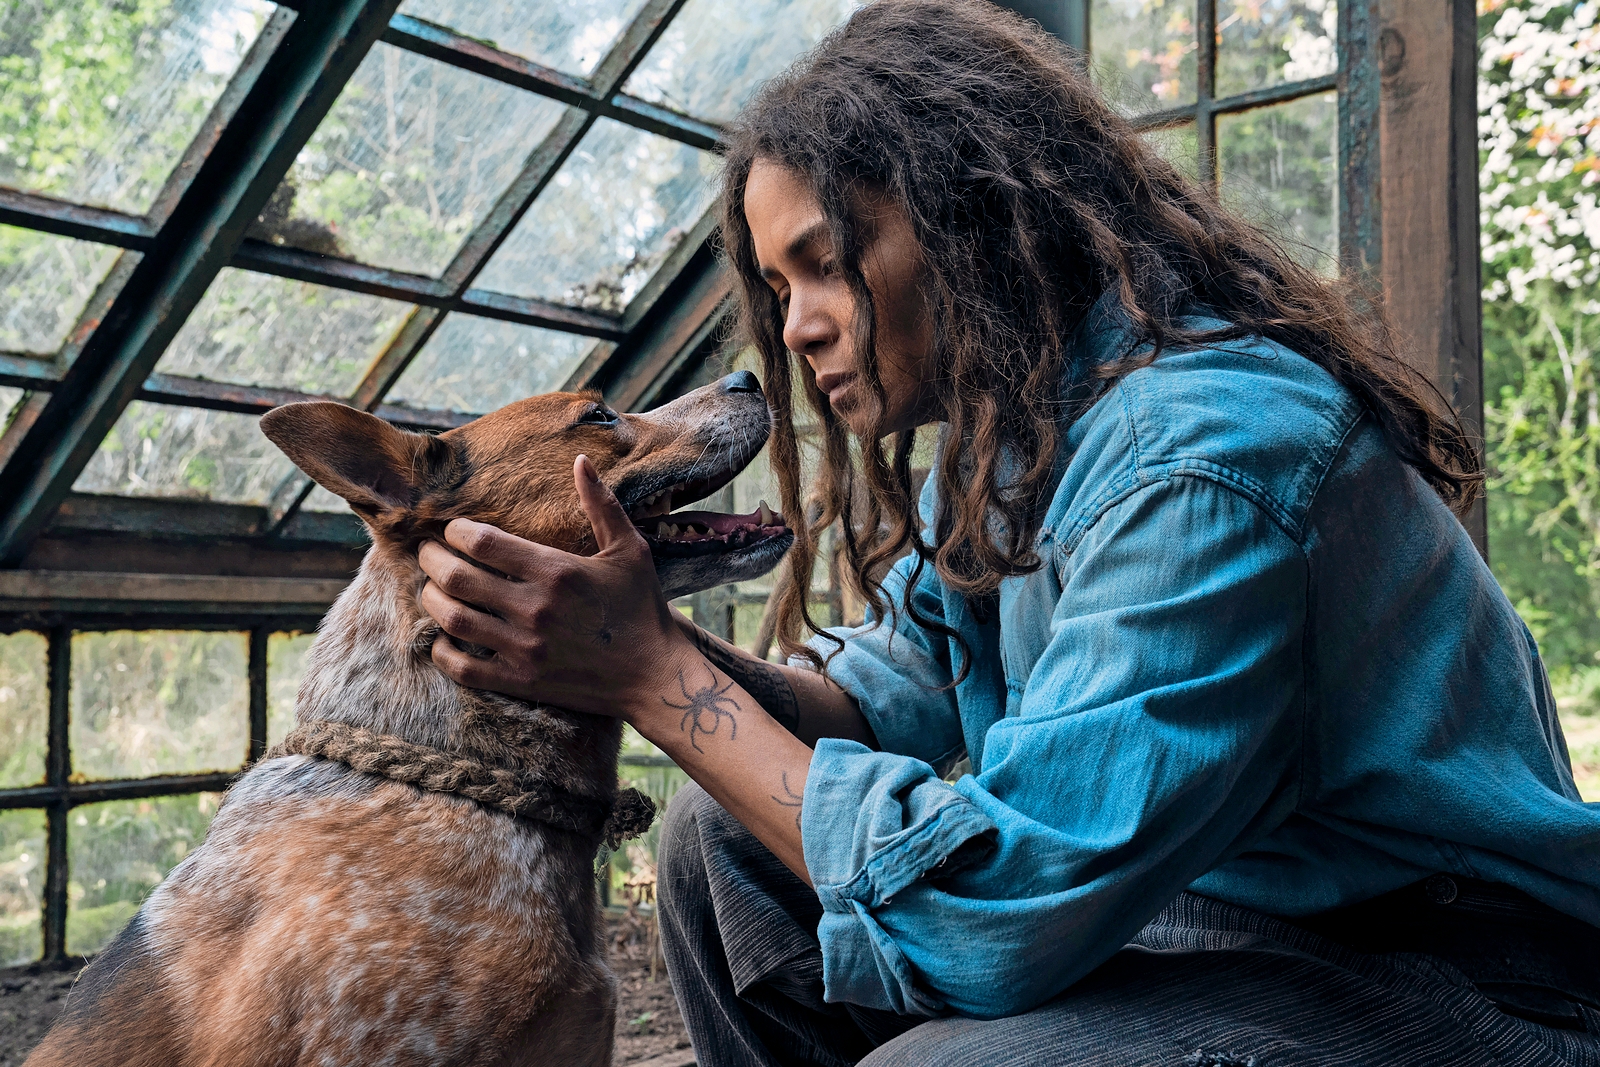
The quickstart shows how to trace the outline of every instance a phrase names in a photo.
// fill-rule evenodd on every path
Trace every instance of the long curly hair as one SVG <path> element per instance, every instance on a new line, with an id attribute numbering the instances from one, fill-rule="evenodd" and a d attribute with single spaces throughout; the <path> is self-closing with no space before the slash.
<path id="1" fill-rule="evenodd" d="M 730 131 L 723 181 L 723 243 L 738 279 L 743 337 L 759 352 L 775 421 L 770 454 L 795 539 L 777 609 L 779 648 L 823 664 L 803 643 L 804 631 L 817 632 L 807 597 L 822 530 L 839 521 L 847 579 L 880 618 L 886 607 L 880 579 L 889 561 L 908 550 L 981 612 L 1003 579 L 1041 566 L 1033 547 L 1060 442 L 1069 426 L 1112 382 L 1170 349 L 1261 335 L 1316 361 L 1365 406 L 1393 448 L 1459 515 L 1473 502 L 1484 478 L 1479 454 L 1432 383 L 1402 360 L 1388 325 L 1357 288 L 1306 269 L 1270 236 L 1221 207 L 1213 194 L 1166 162 L 1102 99 L 1070 52 L 1034 25 L 980 0 L 876 0 L 756 96 Z M 861 266 L 867 235 L 855 209 L 865 191 L 903 209 L 922 248 L 934 318 L 933 387 L 944 430 L 934 469 L 939 501 L 929 541 L 919 535 L 911 465 L 913 433 L 850 435 L 817 388 L 811 367 L 786 350 L 780 301 L 760 275 L 743 203 L 746 181 L 757 158 L 786 166 L 810 185 L 825 212 L 840 270 L 856 298 L 853 337 L 861 379 L 885 408 L 876 347 L 877 317 Z M 1071 368 L 1072 337 L 1096 299 L 1114 292 L 1140 345 L 1139 354 L 1094 367 Z M 794 394 L 804 395 L 821 430 L 821 455 L 812 496 L 804 502 Z M 1180 322 L 1203 305 L 1231 326 L 1199 334 Z M 908 592 L 902 606 L 923 626 L 950 631 L 916 612 Z"/>

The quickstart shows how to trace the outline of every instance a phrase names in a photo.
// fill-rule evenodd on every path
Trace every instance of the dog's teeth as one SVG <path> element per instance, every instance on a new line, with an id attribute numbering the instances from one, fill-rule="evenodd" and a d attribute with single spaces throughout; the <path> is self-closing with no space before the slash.
<path id="1" fill-rule="evenodd" d="M 668 532 L 669 528 L 668 524 L 663 522 L 658 524 L 656 531 L 656 535 L 658 539 L 668 539 L 670 535 Z"/>
<path id="2" fill-rule="evenodd" d="M 679 536 L 680 528 L 675 524 L 670 524 L 666 527 L 669 538 L 675 538 Z"/>
<path id="3" fill-rule="evenodd" d="M 758 511 L 758 516 L 761 525 L 771 525 L 774 516 L 766 501 L 762 499 L 759 504 Z"/>

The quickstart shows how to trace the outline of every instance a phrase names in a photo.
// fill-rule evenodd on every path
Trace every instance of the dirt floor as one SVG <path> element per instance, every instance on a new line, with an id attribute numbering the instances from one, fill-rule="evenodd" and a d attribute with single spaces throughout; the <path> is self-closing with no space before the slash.
<path id="1" fill-rule="evenodd" d="M 609 956 L 620 985 L 620 1001 L 617 1014 L 615 1063 L 620 1065 L 637 1063 L 689 1048 L 690 1044 L 659 954 L 655 949 L 653 930 L 648 920 L 626 914 L 613 922 Z M 60 1010 L 81 965 L 58 969 L 36 965 L 0 971 L 0 1067 L 18 1067 L 38 1042 Z M 652 978 L 652 953 L 656 959 Z"/>

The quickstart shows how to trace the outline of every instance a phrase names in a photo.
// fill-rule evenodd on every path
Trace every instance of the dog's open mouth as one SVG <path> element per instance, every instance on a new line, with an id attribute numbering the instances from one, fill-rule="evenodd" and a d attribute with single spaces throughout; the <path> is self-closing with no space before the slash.
<path id="1" fill-rule="evenodd" d="M 763 500 L 756 510 L 746 515 L 694 510 L 673 512 L 675 504 L 697 502 L 722 487 L 726 479 L 720 482 L 710 480 L 677 484 L 649 495 L 627 509 L 631 519 L 645 537 L 655 559 L 678 559 L 712 555 L 751 548 L 787 535 L 789 531 L 780 514 L 773 512 Z"/>

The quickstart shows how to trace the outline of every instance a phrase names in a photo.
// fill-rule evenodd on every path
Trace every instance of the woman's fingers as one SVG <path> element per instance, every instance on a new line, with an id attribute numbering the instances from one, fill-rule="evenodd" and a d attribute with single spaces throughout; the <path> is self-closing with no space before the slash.
<path id="1" fill-rule="evenodd" d="M 441 634 L 435 639 L 432 649 L 432 658 L 436 666 L 448 677 L 459 684 L 469 688 L 489 690 L 515 695 L 512 690 L 516 685 L 516 679 L 497 660 L 487 660 L 472 656 L 455 647 L 447 635 Z"/>
<path id="2" fill-rule="evenodd" d="M 504 621 L 469 605 L 445 592 L 430 581 L 419 594 L 419 603 L 446 633 L 460 640 L 489 648 L 502 655 L 513 654 L 525 659 L 529 648 L 528 636 Z"/>
<path id="3" fill-rule="evenodd" d="M 580 503 L 594 532 L 598 551 L 604 553 L 622 548 L 642 547 L 643 539 L 610 488 L 601 482 L 593 465 L 586 455 L 579 454 L 574 462 L 574 480 Z"/>
<path id="4" fill-rule="evenodd" d="M 472 559 L 523 581 L 531 577 L 541 561 L 551 553 L 561 554 L 554 550 L 516 536 L 488 524 L 460 518 L 450 521 L 445 530 L 446 542 Z"/>
<path id="5" fill-rule="evenodd" d="M 503 615 L 508 600 L 514 595 L 516 584 L 504 578 L 490 573 L 459 557 L 440 544 L 428 540 L 418 550 L 418 563 L 433 585 L 459 600 L 484 607 Z"/>

